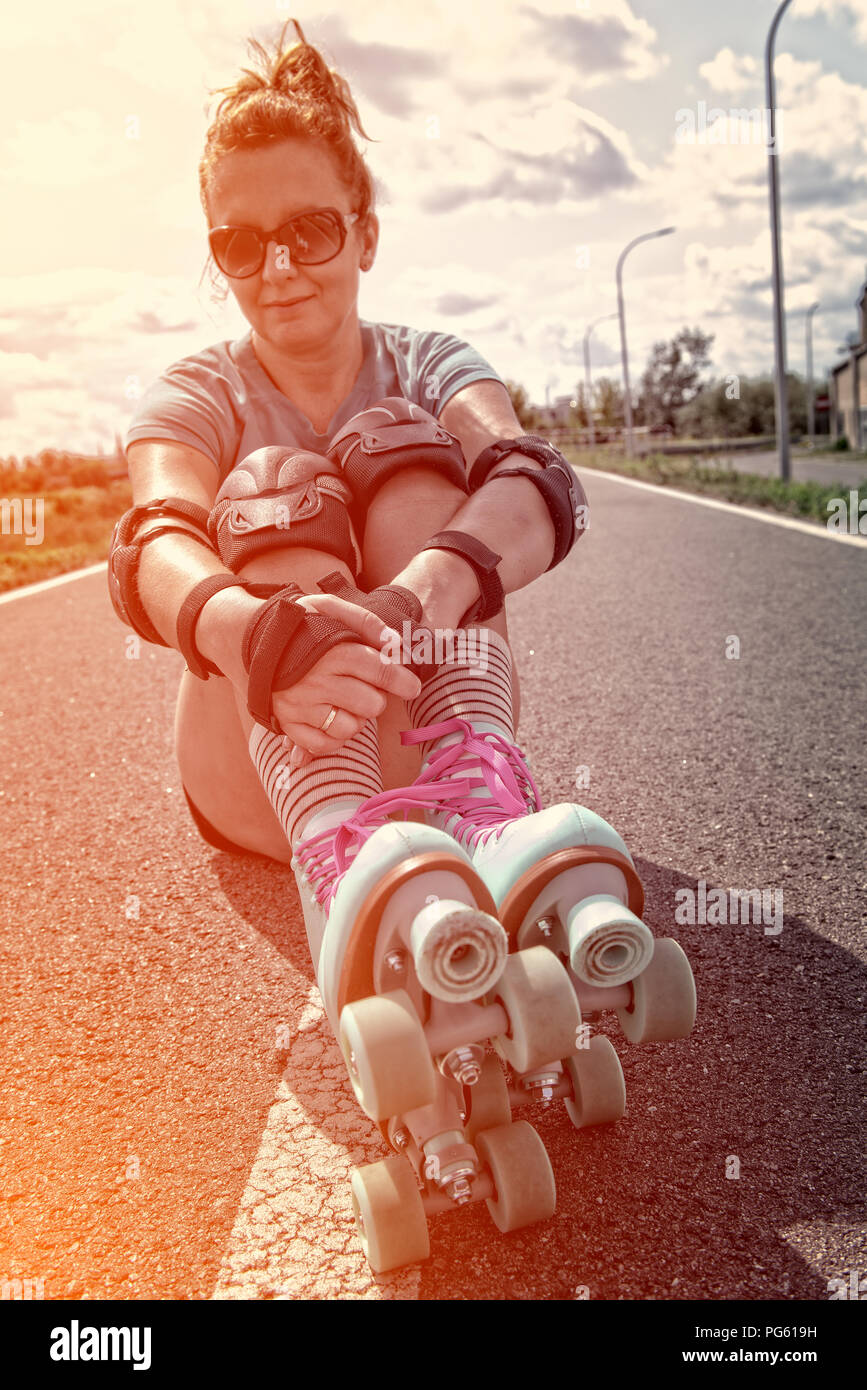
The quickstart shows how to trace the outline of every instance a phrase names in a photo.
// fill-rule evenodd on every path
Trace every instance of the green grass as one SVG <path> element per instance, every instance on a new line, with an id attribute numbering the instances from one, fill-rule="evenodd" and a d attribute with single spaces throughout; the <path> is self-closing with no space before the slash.
<path id="1" fill-rule="evenodd" d="M 623 455 L 593 451 L 566 451 L 576 469 L 591 468 L 618 473 L 661 486 L 669 486 L 754 507 L 761 507 L 826 524 L 829 516 L 828 502 L 842 496 L 848 499 L 849 489 L 839 483 L 830 485 L 811 481 L 789 481 L 704 466 L 689 456 L 665 456 L 656 454 L 630 459 Z M 858 488 L 859 502 L 867 496 L 867 481 Z"/>
<path id="2" fill-rule="evenodd" d="M 54 577 L 107 559 L 114 522 L 132 505 L 131 487 L 126 480 L 76 487 L 28 489 L 15 485 L 18 480 L 6 477 L 3 498 L 28 497 L 44 502 L 44 536 L 41 544 L 29 544 L 23 535 L 0 533 L 0 592 L 8 591 L 27 584 Z"/>

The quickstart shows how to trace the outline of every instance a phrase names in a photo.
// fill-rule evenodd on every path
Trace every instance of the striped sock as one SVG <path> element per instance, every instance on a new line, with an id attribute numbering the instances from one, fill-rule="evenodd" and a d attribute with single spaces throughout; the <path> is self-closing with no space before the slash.
<path id="1" fill-rule="evenodd" d="M 445 660 L 438 671 L 407 706 L 413 729 L 418 729 L 454 717 L 466 719 L 477 733 L 495 732 L 513 743 L 515 738 L 512 705 L 512 668 L 509 647 L 505 640 L 491 628 L 457 630 L 468 639 L 464 646 L 456 637 L 453 655 Z M 426 758 L 433 748 L 460 739 L 458 733 L 422 745 L 422 758 Z"/>
<path id="2" fill-rule="evenodd" d="M 314 759 L 308 764 L 299 768 L 290 768 L 290 753 L 284 749 L 282 737 L 255 723 L 249 739 L 249 751 L 262 783 L 293 850 L 300 840 L 339 825 L 365 800 L 382 792 L 382 775 L 376 722 L 372 719 L 335 754 Z"/>

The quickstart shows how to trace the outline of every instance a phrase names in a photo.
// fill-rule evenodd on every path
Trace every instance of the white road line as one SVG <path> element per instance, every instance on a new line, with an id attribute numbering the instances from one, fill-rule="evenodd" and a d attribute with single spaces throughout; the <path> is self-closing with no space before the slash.
<path id="1" fill-rule="evenodd" d="M 417 1264 L 380 1276 L 373 1275 L 362 1252 L 351 1211 L 350 1167 L 384 1158 L 389 1153 L 379 1131 L 358 1107 L 347 1078 L 345 1063 L 325 1017 L 318 990 L 312 985 L 297 991 L 288 1003 L 288 1058 L 240 1204 L 212 1294 L 213 1300 L 302 1299 L 416 1300 L 422 1271 Z"/>
<path id="2" fill-rule="evenodd" d="M 587 478 L 599 476 L 620 484 L 650 491 L 662 497 L 669 497 L 703 506 L 737 514 L 741 517 L 795 530 L 812 536 L 863 547 L 867 542 L 867 536 L 858 536 L 829 530 L 819 523 L 811 523 L 742 505 L 705 497 L 666 486 L 648 483 L 596 468 L 588 468 L 583 475 Z M 841 486 L 841 495 L 845 495 L 849 489 Z M 580 461 L 572 466 L 580 472 Z"/>
<path id="3" fill-rule="evenodd" d="M 107 570 L 107 562 L 101 562 L 96 564 L 61 575 L 50 579 L 25 586 L 4 594 L 0 594 L 0 604 L 6 603 L 45 591 L 80 578 L 95 574 Z"/>

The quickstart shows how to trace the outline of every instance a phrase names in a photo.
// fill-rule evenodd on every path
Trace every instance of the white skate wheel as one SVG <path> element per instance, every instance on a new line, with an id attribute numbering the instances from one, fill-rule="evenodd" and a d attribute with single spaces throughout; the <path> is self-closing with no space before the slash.
<path id="1" fill-rule="evenodd" d="M 573 1085 L 573 1098 L 565 1100 L 566 1109 L 576 1129 L 613 1122 L 623 1117 L 626 1102 L 625 1083 L 620 1060 L 608 1037 L 598 1034 L 593 1036 L 587 1049 L 580 1048 L 562 1060 Z"/>
<path id="2" fill-rule="evenodd" d="M 422 1198 L 410 1163 L 403 1157 L 391 1157 L 353 1170 L 351 1177 L 352 1204 L 357 1228 L 366 1257 L 374 1273 L 383 1273 L 401 1266 L 416 1263 L 428 1257 L 430 1251 L 427 1224 Z"/>
<path id="3" fill-rule="evenodd" d="M 492 1218 L 501 1232 L 509 1232 L 552 1217 L 556 1206 L 556 1186 L 549 1158 L 542 1141 L 535 1129 L 523 1120 L 479 1132 L 474 1145 L 480 1158 L 490 1171 L 497 1196 L 485 1200 Z"/>
<path id="4" fill-rule="evenodd" d="M 374 1120 L 384 1120 L 431 1103 L 435 1095 L 437 1076 L 422 1025 L 407 993 L 401 989 L 386 994 L 369 996 L 346 1005 L 341 1013 L 338 1039 L 358 1102 L 367 1115 Z"/>
<path id="5" fill-rule="evenodd" d="M 495 1049 L 517 1073 L 523 1074 L 569 1055 L 574 1049 L 581 1016 L 573 986 L 568 974 L 561 962 L 547 947 L 535 946 L 509 955 L 502 974 L 490 998 L 490 1002 L 502 1002 L 509 1019 L 508 1033 L 492 1039 Z"/>
<path id="6" fill-rule="evenodd" d="M 669 938 L 660 938 L 655 941 L 654 953 L 649 965 L 632 983 L 632 1006 L 617 1008 L 617 1014 L 622 1030 L 629 1041 L 635 1043 L 678 1039 L 688 1036 L 695 1022 L 696 1010 L 696 993 L 694 980 L 689 962 L 678 942 Z"/>

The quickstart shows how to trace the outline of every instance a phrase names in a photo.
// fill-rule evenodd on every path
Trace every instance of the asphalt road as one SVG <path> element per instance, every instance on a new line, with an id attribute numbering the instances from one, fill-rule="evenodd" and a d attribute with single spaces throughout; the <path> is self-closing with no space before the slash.
<path id="1" fill-rule="evenodd" d="M 828 1299 L 828 1281 L 867 1272 L 864 1152 L 865 709 L 867 550 L 587 474 L 592 528 L 564 564 L 509 600 L 511 633 L 522 671 L 524 711 L 520 736 L 547 802 L 578 798 L 609 819 L 629 843 L 645 882 L 652 930 L 681 940 L 696 974 L 700 1015 L 690 1040 L 635 1048 L 609 1026 L 627 1075 L 627 1115 L 617 1126 L 578 1134 L 560 1105 L 531 1114 L 552 1156 L 560 1196 L 552 1222 L 504 1237 L 481 1206 L 434 1220 L 430 1261 L 395 1275 L 372 1278 L 353 1235 L 347 1184 L 349 1164 L 384 1156 L 382 1139 L 354 1104 L 318 1003 L 291 871 L 266 860 L 215 853 L 198 838 L 183 802 L 172 752 L 173 704 L 182 658 L 157 647 L 130 661 L 100 573 L 0 606 L 4 876 L 0 1010 L 3 1018 L 0 1279 L 41 1279 L 44 1298 L 207 1298 L 590 1299 Z M 783 893 L 783 926 L 678 924 L 675 893 L 705 885 Z M 580 766 L 589 767 L 590 787 L 574 789 Z"/>

